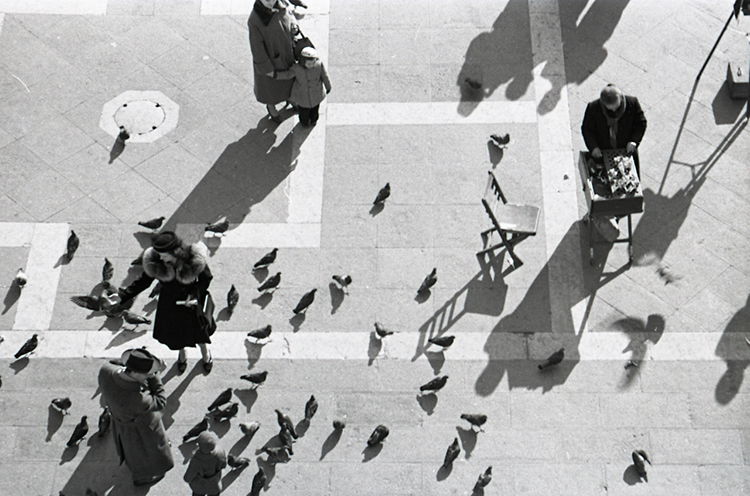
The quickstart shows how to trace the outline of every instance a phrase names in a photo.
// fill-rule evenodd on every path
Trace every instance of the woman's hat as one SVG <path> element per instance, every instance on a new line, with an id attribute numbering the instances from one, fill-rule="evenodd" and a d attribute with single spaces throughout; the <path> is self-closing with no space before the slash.
<path id="1" fill-rule="evenodd" d="M 151 240 L 153 248 L 158 252 L 167 252 L 172 250 L 177 247 L 181 244 L 181 240 L 174 232 L 170 231 L 166 231 L 153 235 Z"/>
<path id="2" fill-rule="evenodd" d="M 301 52 L 301 56 L 305 58 L 316 59 L 318 58 L 318 53 L 316 49 L 312 47 L 308 46 L 308 47 L 303 48 Z"/>
<path id="3" fill-rule="evenodd" d="M 165 366 L 164 362 L 143 348 L 125 350 L 121 357 L 121 362 L 125 364 L 126 368 L 135 372 L 148 374 L 152 374 L 158 371 L 164 370 Z"/>

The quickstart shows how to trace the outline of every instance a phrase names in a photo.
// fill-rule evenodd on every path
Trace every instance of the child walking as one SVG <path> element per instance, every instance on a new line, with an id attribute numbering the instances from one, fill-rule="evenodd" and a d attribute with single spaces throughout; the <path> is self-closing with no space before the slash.
<path id="1" fill-rule="evenodd" d="M 193 492 L 193 496 L 218 496 L 221 492 L 221 480 L 222 470 L 227 464 L 227 456 L 224 450 L 218 447 L 218 437 L 212 431 L 204 431 L 197 437 L 198 449 L 191 459 L 188 467 L 184 476 L 184 480 L 188 483 Z"/>
<path id="2" fill-rule="evenodd" d="M 326 69 L 317 52 L 313 47 L 305 47 L 301 52 L 300 61 L 294 64 L 289 70 L 276 72 L 275 77 L 279 79 L 294 79 L 291 92 L 290 101 L 297 105 L 300 122 L 304 127 L 313 126 L 318 122 L 320 104 L 331 90 L 331 84 Z"/>

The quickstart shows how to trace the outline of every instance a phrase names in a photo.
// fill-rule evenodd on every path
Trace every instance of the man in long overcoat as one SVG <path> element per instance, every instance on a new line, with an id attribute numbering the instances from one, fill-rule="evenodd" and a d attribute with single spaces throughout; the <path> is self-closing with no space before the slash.
<path id="1" fill-rule="evenodd" d="M 158 374 L 165 367 L 163 362 L 142 348 L 125 351 L 120 362 L 106 362 L 99 371 L 98 382 L 105 404 L 109 407 L 112 418 L 112 430 L 116 448 L 121 461 L 131 470 L 134 485 L 143 485 L 152 484 L 163 478 L 165 473 L 174 466 L 170 443 L 167 437 L 161 418 L 161 411 L 165 408 L 167 401 L 163 385 Z"/>

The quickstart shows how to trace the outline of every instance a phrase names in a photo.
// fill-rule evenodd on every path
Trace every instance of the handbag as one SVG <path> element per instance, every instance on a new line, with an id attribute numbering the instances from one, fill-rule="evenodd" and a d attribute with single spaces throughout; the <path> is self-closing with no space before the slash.
<path id="1" fill-rule="evenodd" d="M 206 291 L 203 302 L 196 306 L 197 312 L 197 316 L 200 327 L 203 330 L 210 336 L 216 331 L 216 325 L 214 317 L 215 304 L 210 292 Z"/>
<path id="2" fill-rule="evenodd" d="M 302 57 L 301 54 L 303 49 L 309 47 L 315 48 L 315 47 L 311 40 L 307 37 L 299 30 L 297 36 L 293 40 L 294 44 L 293 48 L 294 56 L 296 61 L 300 61 Z"/>

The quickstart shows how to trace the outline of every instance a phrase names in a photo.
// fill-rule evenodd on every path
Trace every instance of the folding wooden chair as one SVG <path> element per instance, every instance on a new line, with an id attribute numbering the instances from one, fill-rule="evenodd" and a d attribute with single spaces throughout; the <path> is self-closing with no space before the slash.
<path id="1" fill-rule="evenodd" d="M 514 246 L 527 237 L 536 235 L 539 217 L 539 208 L 535 206 L 526 204 L 514 204 L 508 203 L 493 172 L 488 170 L 488 180 L 482 201 L 484 207 L 493 224 L 491 228 L 481 232 L 481 236 L 483 240 L 483 249 L 476 254 L 483 255 L 496 249 L 504 247 L 510 255 L 513 267 L 519 267 L 524 263 L 514 254 Z M 488 246 L 491 232 L 497 232 L 500 239 L 499 243 Z"/>

